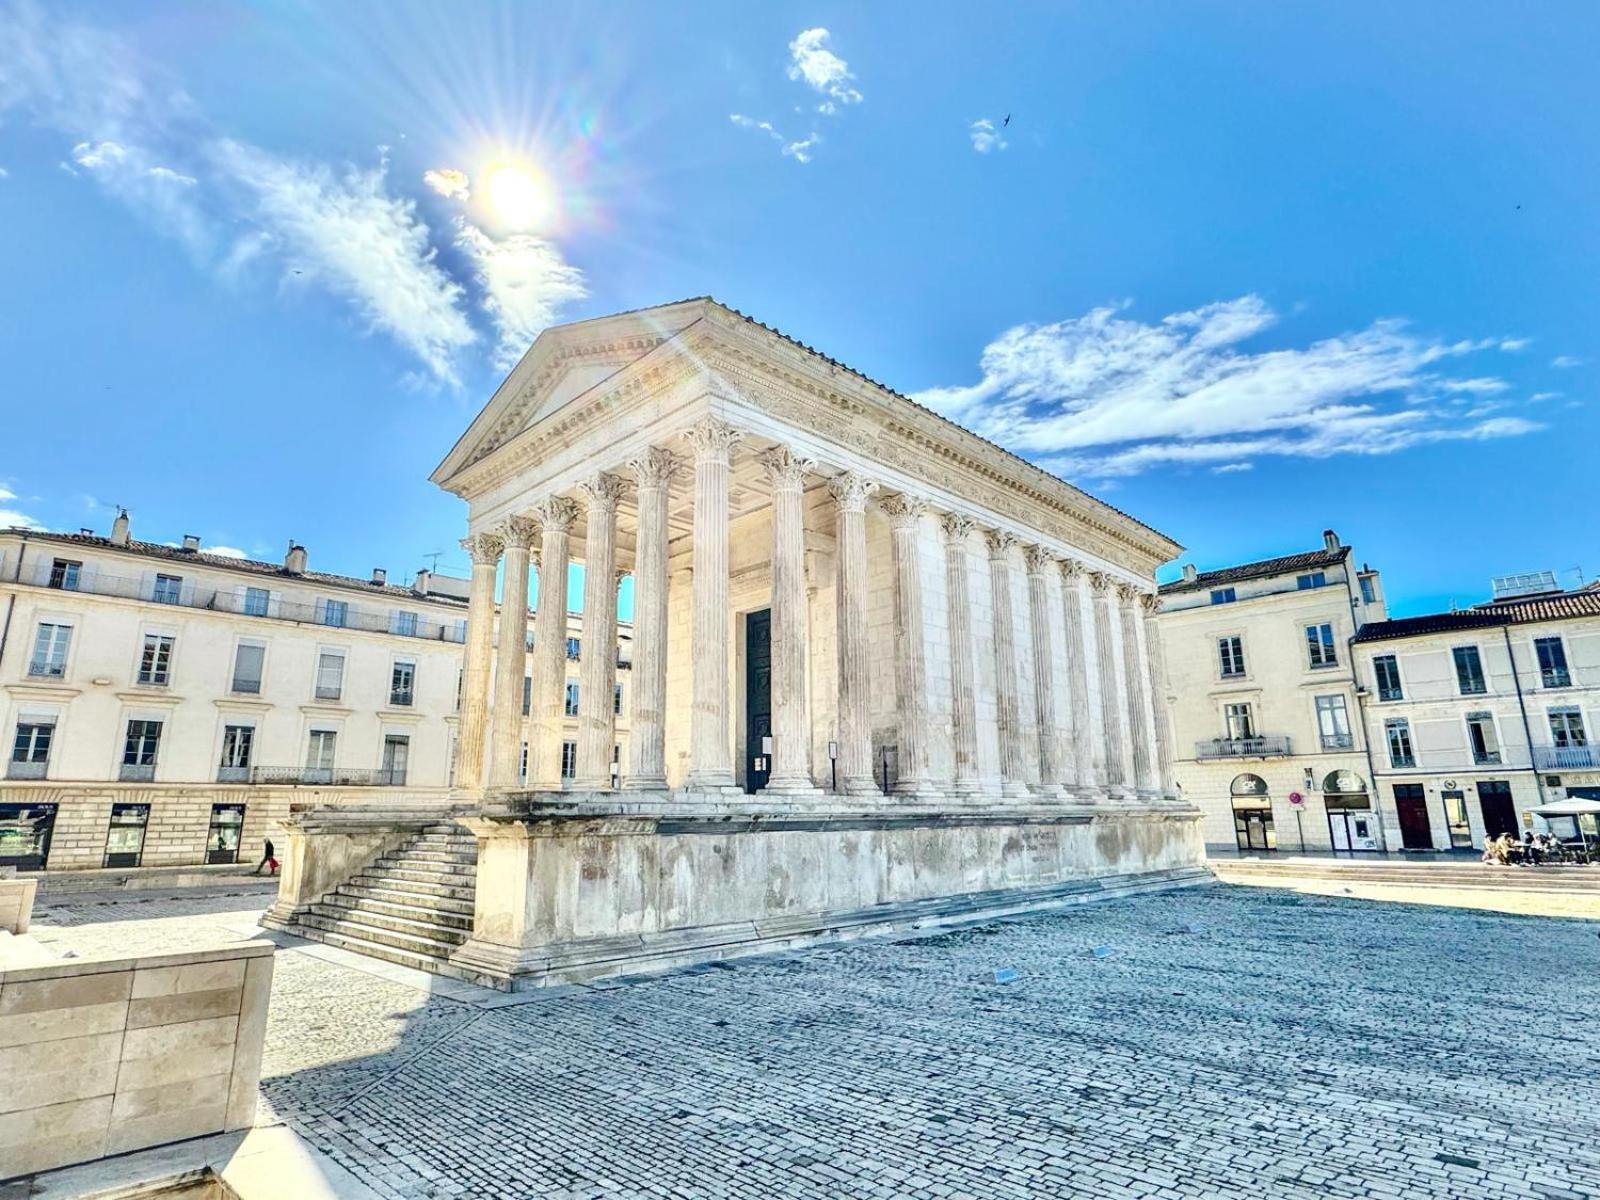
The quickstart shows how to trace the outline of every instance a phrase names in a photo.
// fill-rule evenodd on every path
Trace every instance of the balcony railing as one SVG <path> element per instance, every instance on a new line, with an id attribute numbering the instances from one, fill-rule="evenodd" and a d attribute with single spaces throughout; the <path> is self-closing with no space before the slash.
<path id="1" fill-rule="evenodd" d="M 119 773 L 119 780 L 126 782 L 154 782 L 155 764 L 129 764 L 125 763 L 120 766 Z"/>
<path id="2" fill-rule="evenodd" d="M 249 769 L 249 782 L 256 784 L 339 786 L 405 786 L 407 773 L 405 769 L 375 768 L 325 768 L 260 766 Z"/>
<path id="3" fill-rule="evenodd" d="M 1196 759 L 1256 758 L 1286 756 L 1291 753 L 1289 736 L 1280 735 L 1262 735 L 1239 738 L 1223 738 L 1204 740 L 1196 743 Z"/>
<path id="4" fill-rule="evenodd" d="M 7 763 L 6 778 L 12 780 L 43 780 L 47 777 L 48 761 L 17 761 L 13 760 Z"/>
<path id="5" fill-rule="evenodd" d="M 1353 733 L 1321 733 L 1320 738 L 1321 748 L 1325 751 L 1338 751 L 1353 749 Z"/>
<path id="6" fill-rule="evenodd" d="M 1534 746 L 1533 751 L 1534 766 L 1541 770 L 1563 770 L 1600 768 L 1600 747 L 1586 745 L 1561 747 L 1545 746 Z"/>

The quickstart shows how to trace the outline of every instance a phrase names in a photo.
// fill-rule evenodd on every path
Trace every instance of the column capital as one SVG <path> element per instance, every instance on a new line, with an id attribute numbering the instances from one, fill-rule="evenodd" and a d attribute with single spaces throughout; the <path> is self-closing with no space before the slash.
<path id="1" fill-rule="evenodd" d="M 629 461 L 626 465 L 635 474 L 637 488 L 668 487 L 677 471 L 679 461 L 670 451 L 659 447 L 651 447 Z"/>
<path id="2" fill-rule="evenodd" d="M 991 559 L 998 559 L 1005 558 L 1011 549 L 1016 545 L 1018 540 L 1013 534 L 999 530 L 988 530 L 986 534 L 986 539 L 990 552 Z"/>
<path id="3" fill-rule="evenodd" d="M 1053 564 L 1057 561 L 1053 553 L 1044 547 L 1037 545 L 1029 545 L 1025 551 L 1025 558 L 1030 575 L 1045 575 Z"/>
<path id="4" fill-rule="evenodd" d="M 976 527 L 976 522 L 971 518 L 962 514 L 952 513 L 946 513 L 941 516 L 940 521 L 941 526 L 948 540 L 957 543 L 964 543 Z"/>
<path id="5" fill-rule="evenodd" d="M 1059 568 L 1064 580 L 1074 580 L 1086 572 L 1085 564 L 1071 557 L 1066 557 L 1059 560 Z"/>
<path id="6" fill-rule="evenodd" d="M 506 518 L 495 531 L 502 539 L 507 550 L 514 549 L 527 550 L 540 533 L 540 524 L 533 516 L 526 514 L 515 514 Z"/>
<path id="7" fill-rule="evenodd" d="M 615 512 L 617 505 L 625 490 L 625 483 L 620 477 L 604 472 L 597 472 L 594 476 L 577 485 L 590 509 L 610 513 Z"/>
<path id="8" fill-rule="evenodd" d="M 780 445 L 760 453 L 757 458 L 773 488 L 799 489 L 803 487 L 805 478 L 816 466 L 815 460 L 795 456 L 788 447 Z"/>
<path id="9" fill-rule="evenodd" d="M 577 518 L 579 510 L 577 504 L 567 496 L 553 495 L 534 506 L 533 512 L 546 532 L 566 533 L 570 531 Z"/>
<path id="10" fill-rule="evenodd" d="M 929 508 L 926 501 L 899 493 L 879 499 L 879 506 L 889 520 L 893 528 L 913 528 Z"/>
<path id="11" fill-rule="evenodd" d="M 1114 589 L 1116 581 L 1107 573 L 1096 571 L 1090 571 L 1087 575 L 1091 588 L 1097 595 L 1104 595 L 1109 593 Z"/>
<path id="12" fill-rule="evenodd" d="M 1123 603 L 1131 605 L 1143 594 L 1140 590 L 1131 584 L 1119 581 L 1115 584 L 1116 594 Z"/>
<path id="13" fill-rule="evenodd" d="M 846 471 L 830 480 L 827 486 L 829 493 L 840 509 L 849 512 L 864 513 L 867 499 L 880 488 L 878 484 L 853 471 Z"/>
<path id="14" fill-rule="evenodd" d="M 495 533 L 484 532 L 462 539 L 460 543 L 462 549 L 468 553 L 475 566 L 494 566 L 498 561 L 504 548 L 504 543 L 501 537 Z"/>
<path id="15" fill-rule="evenodd" d="M 1155 592 L 1141 592 L 1139 602 L 1147 614 L 1153 615 L 1160 610 L 1161 604 L 1159 595 Z"/>
<path id="16" fill-rule="evenodd" d="M 743 440 L 744 433 L 721 420 L 706 416 L 681 435 L 693 445 L 697 460 L 727 461 L 734 445 Z"/>

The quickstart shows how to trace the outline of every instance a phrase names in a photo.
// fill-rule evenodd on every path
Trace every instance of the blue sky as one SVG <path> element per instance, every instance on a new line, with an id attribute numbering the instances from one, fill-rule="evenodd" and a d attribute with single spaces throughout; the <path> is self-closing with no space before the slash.
<path id="1" fill-rule="evenodd" d="M 1600 575 L 1593 511 L 1600 331 L 1600 10 L 1592 5 L 1011 5 L 983 12 L 954 4 L 579 6 L 0 3 L 0 416 L 0 511 L 52 527 L 107 529 L 116 502 L 132 509 L 136 536 L 173 541 L 185 533 L 267 558 L 299 538 L 320 570 L 412 572 L 441 550 L 440 569 L 462 571 L 463 507 L 426 479 L 531 335 L 551 322 L 709 293 L 948 413 L 1174 536 L 1203 568 L 1315 546 L 1330 525 L 1384 574 L 1400 613 L 1484 598 L 1491 574 L 1542 569 Z"/>

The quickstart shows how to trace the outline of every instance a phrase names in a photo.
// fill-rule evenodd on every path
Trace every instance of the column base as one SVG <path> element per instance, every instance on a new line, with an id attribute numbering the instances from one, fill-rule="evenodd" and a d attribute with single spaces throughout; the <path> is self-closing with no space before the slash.
<path id="1" fill-rule="evenodd" d="M 624 780 L 621 790 L 632 792 L 645 791 L 666 791 L 668 786 L 666 778 L 663 774 L 656 776 L 631 776 Z"/>
<path id="2" fill-rule="evenodd" d="M 1032 798 L 1033 793 L 1025 783 L 1019 780 L 1006 779 L 1001 782 L 999 794 L 1003 799 L 1025 800 Z"/>
<path id="3" fill-rule="evenodd" d="M 882 794 L 880 788 L 874 779 L 869 776 L 858 779 L 847 779 L 842 781 L 837 794 L 852 796 L 873 796 Z"/>
<path id="4" fill-rule="evenodd" d="M 901 779 L 896 784 L 890 795 L 896 798 L 905 798 L 933 802 L 944 799 L 947 794 L 929 780 Z"/>
<path id="5" fill-rule="evenodd" d="M 808 779 L 790 780 L 774 780 L 769 778 L 760 793 L 788 798 L 811 799 L 819 799 L 826 793 Z"/>
<path id="6" fill-rule="evenodd" d="M 1060 783 L 1042 783 L 1031 786 L 1031 791 L 1036 799 L 1059 803 L 1064 802 L 1070 798 L 1066 789 Z"/>

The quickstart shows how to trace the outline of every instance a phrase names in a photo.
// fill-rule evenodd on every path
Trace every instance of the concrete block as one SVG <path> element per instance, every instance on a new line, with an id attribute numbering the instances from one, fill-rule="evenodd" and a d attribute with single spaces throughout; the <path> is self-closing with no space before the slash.
<path id="1" fill-rule="evenodd" d="M 197 991 L 132 1000 L 127 1007 L 127 1028 L 131 1030 L 205 1019 L 235 1014 L 239 1011 L 241 989 L 237 985 L 205 991 Z"/>
<path id="2" fill-rule="evenodd" d="M 0 1015 L 0 1048 L 58 1041 L 62 1039 L 118 1031 L 125 1027 L 129 1006 L 127 1001 L 120 1001 Z"/>
<path id="3" fill-rule="evenodd" d="M 238 957 L 221 961 L 138 969 L 135 973 L 131 995 L 134 1000 L 227 988 L 238 988 L 244 980 L 246 960 Z"/>
<path id="4" fill-rule="evenodd" d="M 7 980 L 0 990 L 0 1017 L 13 1014 L 100 1004 L 115 1001 L 126 1001 L 130 995 L 132 976 L 129 972 L 112 970 L 90 974 L 85 974 L 85 964 L 77 964 L 75 973 L 57 978 L 30 978 L 22 980 Z"/>

